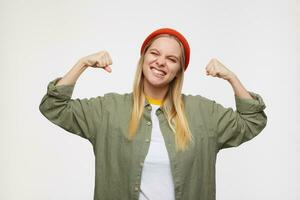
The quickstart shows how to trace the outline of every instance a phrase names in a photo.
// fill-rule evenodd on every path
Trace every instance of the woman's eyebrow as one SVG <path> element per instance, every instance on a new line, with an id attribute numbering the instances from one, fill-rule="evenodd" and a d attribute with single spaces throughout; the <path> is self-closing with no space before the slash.
<path id="1" fill-rule="evenodd" d="M 177 59 L 178 60 L 180 59 L 178 57 L 174 55 L 169 55 Z M 155 48 L 151 48 L 151 49 L 148 50 L 154 50 L 160 52 Z"/>
<path id="2" fill-rule="evenodd" d="M 154 50 L 160 52 L 155 48 L 151 48 L 151 49 L 148 50 Z"/>

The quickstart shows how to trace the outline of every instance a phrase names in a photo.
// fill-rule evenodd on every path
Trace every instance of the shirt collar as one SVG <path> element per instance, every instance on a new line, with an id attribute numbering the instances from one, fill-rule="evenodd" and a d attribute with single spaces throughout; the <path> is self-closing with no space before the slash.
<path id="1" fill-rule="evenodd" d="M 151 104 L 147 98 L 145 98 L 144 104 L 144 108 L 145 107 L 151 106 Z M 161 104 L 160 107 L 158 109 L 162 111 L 163 111 L 163 108 Z"/>
<path id="2" fill-rule="evenodd" d="M 148 103 L 155 105 L 161 106 L 163 104 L 163 100 L 159 100 L 151 98 L 152 97 L 145 96 L 145 99 L 147 99 Z"/>

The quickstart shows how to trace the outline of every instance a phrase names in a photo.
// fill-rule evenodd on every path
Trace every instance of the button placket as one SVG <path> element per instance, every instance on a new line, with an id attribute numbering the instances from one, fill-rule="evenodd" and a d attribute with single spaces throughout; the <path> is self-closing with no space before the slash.
<path id="1" fill-rule="evenodd" d="M 148 104 L 147 108 L 150 112 L 152 109 L 153 108 L 149 105 Z"/>
<path id="2" fill-rule="evenodd" d="M 139 191 L 139 187 L 137 186 L 135 186 L 134 190 L 137 191 Z"/>

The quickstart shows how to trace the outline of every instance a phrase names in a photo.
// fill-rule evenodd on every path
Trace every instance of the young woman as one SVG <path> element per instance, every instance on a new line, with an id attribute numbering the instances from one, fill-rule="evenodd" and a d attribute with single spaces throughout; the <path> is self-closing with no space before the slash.
<path id="1" fill-rule="evenodd" d="M 48 85 L 47 92 L 43 98 L 39 108 L 42 114 L 53 123 L 61 127 L 67 131 L 78 135 L 89 140 L 93 146 L 95 157 L 95 166 L 96 174 L 95 178 L 94 199 L 115 199 L 130 200 L 134 199 L 167 200 L 171 199 L 190 200 L 198 199 L 209 200 L 215 199 L 215 166 L 217 153 L 222 149 L 230 147 L 235 147 L 251 139 L 261 132 L 266 125 L 267 118 L 264 112 L 265 105 L 260 95 L 246 90 L 241 83 L 236 75 L 216 59 L 212 59 L 206 67 L 207 75 L 224 79 L 230 83 L 234 92 L 237 110 L 226 108 L 214 101 L 198 95 L 186 95 L 181 93 L 185 71 L 188 67 L 190 55 L 190 47 L 185 37 L 176 30 L 169 28 L 161 28 L 148 35 L 141 46 L 141 55 L 138 64 L 132 92 L 124 94 L 108 93 L 102 96 L 80 99 L 70 99 L 76 82 L 81 73 L 89 67 L 101 68 L 111 73 L 112 60 L 108 52 L 102 51 L 82 58 L 75 65 L 64 77 L 59 77 L 51 81 Z"/>

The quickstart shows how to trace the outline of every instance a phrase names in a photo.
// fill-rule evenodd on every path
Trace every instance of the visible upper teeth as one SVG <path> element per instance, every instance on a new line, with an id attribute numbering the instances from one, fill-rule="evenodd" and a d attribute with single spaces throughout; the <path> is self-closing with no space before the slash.
<path id="1" fill-rule="evenodd" d="M 152 68 L 153 71 L 158 74 L 162 76 L 166 75 L 165 74 L 165 73 L 161 71 L 154 68 Z"/>

